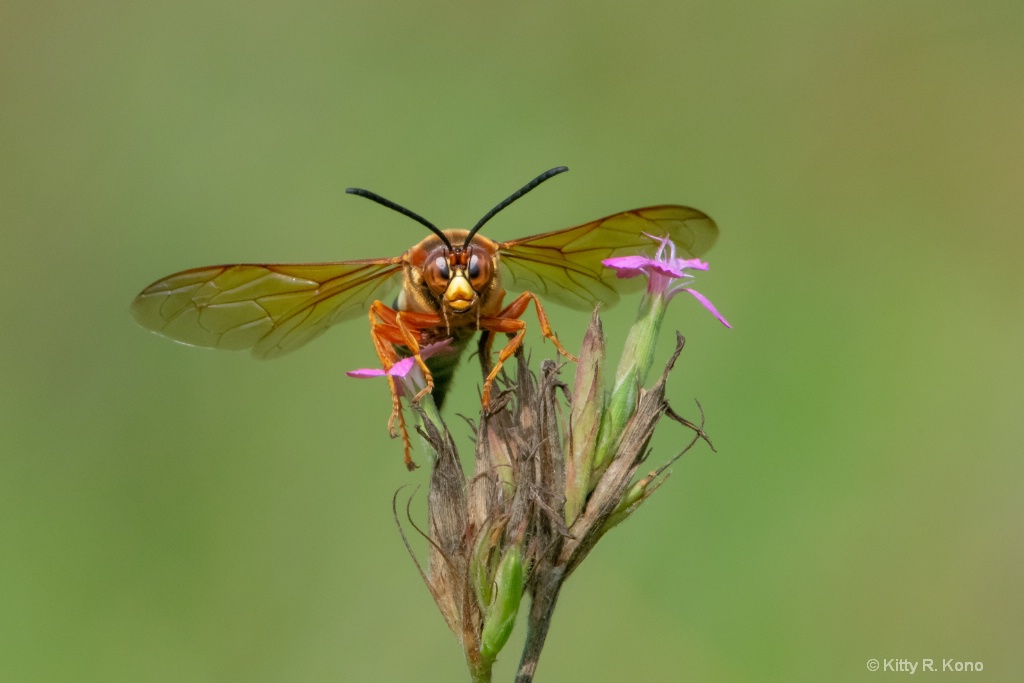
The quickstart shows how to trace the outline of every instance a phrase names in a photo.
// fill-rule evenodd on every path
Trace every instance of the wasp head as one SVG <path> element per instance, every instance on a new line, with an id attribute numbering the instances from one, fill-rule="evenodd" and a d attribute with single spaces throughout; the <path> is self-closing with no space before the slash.
<path id="1" fill-rule="evenodd" d="M 494 278 L 494 254 L 487 249 L 490 241 L 478 237 L 475 243 L 451 246 L 439 244 L 434 248 L 426 251 L 422 267 L 423 282 L 442 304 L 456 313 L 464 313 L 472 309 L 489 290 Z M 460 241 L 469 233 L 448 230 L 450 242 Z"/>

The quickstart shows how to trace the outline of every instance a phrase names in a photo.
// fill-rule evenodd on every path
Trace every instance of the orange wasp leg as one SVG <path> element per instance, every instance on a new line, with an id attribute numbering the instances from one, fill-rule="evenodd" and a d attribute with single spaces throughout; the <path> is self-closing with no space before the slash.
<path id="1" fill-rule="evenodd" d="M 420 354 L 419 344 L 415 332 L 437 324 L 436 316 L 426 314 L 404 313 L 398 312 L 379 301 L 374 301 L 370 308 L 369 317 L 372 341 L 385 370 L 389 370 L 400 360 L 394 346 L 399 345 L 408 347 L 424 374 L 427 386 L 411 399 L 416 403 L 433 388 L 433 378 Z M 405 463 L 409 471 L 417 467 L 410 457 L 412 448 L 402 410 L 398 387 L 393 376 L 387 376 L 392 398 L 392 412 L 388 422 L 388 429 L 393 439 L 400 435 L 403 442 Z M 397 422 L 398 430 L 394 429 Z"/>
<path id="2" fill-rule="evenodd" d="M 413 357 L 423 373 L 427 385 L 412 398 L 413 403 L 419 403 L 422 398 L 427 394 L 432 392 L 434 385 L 433 376 L 420 354 L 420 348 L 415 334 L 413 334 L 412 329 L 421 330 L 415 328 L 411 328 L 406 322 L 407 318 L 417 315 L 399 312 L 396 316 L 396 326 L 402 336 L 404 345 L 412 351 Z"/>
<path id="3" fill-rule="evenodd" d="M 393 345 L 388 339 L 393 336 L 393 326 L 386 321 L 386 312 L 394 312 L 381 302 L 376 301 L 370 306 L 369 317 L 371 338 L 380 360 L 385 370 L 390 370 L 399 359 Z M 392 399 L 392 410 L 388 420 L 387 429 L 392 438 L 401 437 L 403 442 L 404 460 L 407 469 L 411 471 L 417 467 L 411 457 L 412 448 L 401 407 L 399 392 L 393 376 L 386 375 Z M 398 429 L 394 428 L 397 421 Z"/>
<path id="4" fill-rule="evenodd" d="M 418 402 L 424 396 L 431 391 L 434 385 L 432 374 L 421 356 L 417 332 L 438 325 L 439 319 L 436 315 L 396 311 L 377 300 L 371 306 L 370 313 L 371 335 L 381 361 L 388 370 L 400 359 L 393 347 L 398 345 L 407 347 L 423 373 L 427 386 L 414 397 L 414 402 Z"/>
<path id="5" fill-rule="evenodd" d="M 480 327 L 487 331 L 513 335 L 507 345 L 500 351 L 498 359 L 491 369 L 485 380 L 482 395 L 482 404 L 486 409 L 489 405 L 491 387 L 503 365 L 515 352 L 521 344 L 525 335 L 526 323 L 519 319 L 526 311 L 530 302 L 534 303 L 543 336 L 552 341 L 559 353 L 576 363 L 577 358 L 565 350 L 551 329 L 547 317 L 539 300 L 532 292 L 524 292 L 496 316 L 486 316 L 481 318 Z"/>

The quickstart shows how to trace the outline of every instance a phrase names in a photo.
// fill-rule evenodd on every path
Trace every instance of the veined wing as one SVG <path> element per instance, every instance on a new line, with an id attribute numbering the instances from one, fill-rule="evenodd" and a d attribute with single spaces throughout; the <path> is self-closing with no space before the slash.
<path id="1" fill-rule="evenodd" d="M 249 264 L 214 266 L 183 271 L 157 281 L 142 291 L 133 302 L 131 308 L 134 317 L 142 326 L 178 342 L 197 346 L 236 350 L 252 349 L 252 354 L 259 358 L 271 358 L 289 352 L 323 333 L 331 325 L 366 311 L 370 302 L 385 295 L 402 267 L 402 257 L 386 259 L 304 264 Z"/>
<path id="2" fill-rule="evenodd" d="M 506 288 L 519 291 L 530 290 L 545 298 L 557 301 L 574 308 L 589 310 L 598 301 L 610 306 L 618 301 L 619 293 L 641 289 L 644 283 L 642 278 L 618 279 L 613 271 L 600 263 L 608 258 L 645 252 L 653 253 L 657 245 L 643 233 L 661 237 L 667 235 L 675 243 L 678 255 L 685 258 L 693 258 L 705 253 L 717 241 L 718 229 L 713 220 L 699 210 L 679 205 L 661 205 L 623 212 L 582 225 L 499 244 L 500 261 L 505 265 L 506 276 L 503 283 Z"/>

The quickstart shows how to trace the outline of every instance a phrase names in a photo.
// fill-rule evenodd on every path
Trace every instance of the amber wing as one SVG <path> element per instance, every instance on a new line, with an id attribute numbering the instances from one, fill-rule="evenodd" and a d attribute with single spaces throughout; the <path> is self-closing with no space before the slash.
<path id="1" fill-rule="evenodd" d="M 654 251 L 656 244 L 643 233 L 660 237 L 667 236 L 675 243 L 678 257 L 691 258 L 704 254 L 717 241 L 718 229 L 713 220 L 699 210 L 679 205 L 661 205 L 623 212 L 578 226 L 499 244 L 500 258 L 505 267 L 504 287 L 519 291 L 530 290 L 541 296 L 579 309 L 590 310 L 597 301 L 611 306 L 619 299 L 619 293 L 641 289 L 644 283 L 642 278 L 618 279 L 613 271 L 603 266 L 602 260 L 613 257 Z"/>
<path id="2" fill-rule="evenodd" d="M 141 292 L 132 303 L 131 309 L 135 318 L 142 326 L 178 342 L 197 346 L 237 350 L 250 349 L 257 358 L 271 358 L 289 352 L 323 333 L 331 325 L 364 313 L 372 300 L 385 296 L 402 268 L 402 257 L 386 259 L 306 264 L 249 264 L 214 266 L 183 271 L 157 281 Z"/>

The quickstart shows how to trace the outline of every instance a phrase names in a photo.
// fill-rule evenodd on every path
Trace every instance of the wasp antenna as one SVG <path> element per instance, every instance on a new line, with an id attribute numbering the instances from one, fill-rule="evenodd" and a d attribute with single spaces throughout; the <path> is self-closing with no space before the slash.
<path id="1" fill-rule="evenodd" d="M 535 178 L 497 205 L 482 218 L 477 223 L 470 231 L 464 243 L 468 245 L 473 236 L 477 233 L 482 226 L 499 212 L 518 199 L 545 181 L 559 174 L 569 170 L 568 167 L 560 166 L 549 170 L 541 174 Z"/>
<path id="2" fill-rule="evenodd" d="M 452 244 L 444 233 L 429 221 L 418 214 L 406 208 L 371 191 L 359 188 L 347 188 L 345 193 L 352 194 L 366 198 L 404 215 L 418 222 L 426 227 L 440 238 L 445 245 L 450 251 L 454 251 Z"/>

